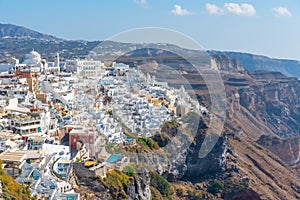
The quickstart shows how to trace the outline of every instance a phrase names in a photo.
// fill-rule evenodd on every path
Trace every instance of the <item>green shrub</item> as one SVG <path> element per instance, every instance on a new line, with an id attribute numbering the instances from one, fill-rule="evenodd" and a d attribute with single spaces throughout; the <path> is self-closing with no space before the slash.
<path id="1" fill-rule="evenodd" d="M 113 199 L 128 199 L 125 190 L 127 188 L 133 184 L 133 179 L 122 172 L 121 172 L 117 170 L 113 170 L 108 172 L 107 171 L 107 175 L 105 178 L 99 177 L 100 182 L 107 188 L 109 189 Z"/>
<path id="2" fill-rule="evenodd" d="M 135 169 L 131 166 L 126 166 L 125 168 L 124 166 L 124 171 L 127 175 L 132 177 L 136 175 L 136 173 Z"/>
<path id="3" fill-rule="evenodd" d="M 162 195 L 162 196 L 167 197 L 169 197 L 172 193 L 171 187 L 168 181 L 162 176 L 156 173 L 152 173 L 151 176 L 150 185 L 157 189 Z"/>
<path id="4" fill-rule="evenodd" d="M 143 146 L 148 147 L 152 150 L 156 149 L 155 150 L 159 149 L 159 147 L 157 143 L 151 138 L 138 138 L 138 139 L 137 141 L 143 145 Z"/>
<path id="5" fill-rule="evenodd" d="M 188 192 L 188 199 L 193 200 L 198 200 L 202 198 L 202 193 L 199 191 L 197 191 L 193 190 L 195 191 L 188 190 L 187 194 Z"/>
<path id="6" fill-rule="evenodd" d="M 152 149 L 153 149 L 155 143 L 152 138 L 148 138 L 146 141 L 147 145 Z"/>
<path id="7" fill-rule="evenodd" d="M 179 122 L 175 120 L 171 120 L 171 121 L 164 122 L 166 123 L 164 124 L 162 129 L 164 130 L 172 128 L 175 128 L 180 126 Z"/>
<path id="8" fill-rule="evenodd" d="M 222 181 L 216 180 L 209 186 L 207 191 L 215 195 L 216 194 L 220 192 L 222 189 L 223 191 L 224 185 L 224 183 L 220 182 Z"/>
<path id="9" fill-rule="evenodd" d="M 151 200 L 164 200 L 164 198 L 158 190 L 152 186 L 150 186 L 151 194 Z"/>

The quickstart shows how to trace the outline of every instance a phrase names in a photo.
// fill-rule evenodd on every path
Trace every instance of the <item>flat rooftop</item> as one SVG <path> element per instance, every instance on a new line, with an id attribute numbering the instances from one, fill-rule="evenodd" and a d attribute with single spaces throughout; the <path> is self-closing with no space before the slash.
<path id="1" fill-rule="evenodd" d="M 0 131 L 0 137 L 9 136 L 14 133 L 13 132 L 12 130 L 5 130 L 7 129 Z"/>
<path id="2" fill-rule="evenodd" d="M 9 162 L 20 162 L 20 163 L 25 159 L 26 155 L 26 153 L 24 152 L 5 152 L 0 155 L 0 160 L 6 161 Z"/>

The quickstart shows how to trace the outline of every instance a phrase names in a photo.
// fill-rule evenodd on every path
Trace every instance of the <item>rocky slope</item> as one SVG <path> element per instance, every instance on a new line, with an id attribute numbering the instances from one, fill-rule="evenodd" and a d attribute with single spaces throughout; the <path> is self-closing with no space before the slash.
<path id="1" fill-rule="evenodd" d="M 239 93 L 241 97 L 241 105 L 254 115 L 258 119 L 264 122 L 272 132 L 281 137 L 286 137 L 299 136 L 300 120 L 300 102 L 299 98 L 300 92 L 300 85 L 298 79 L 289 79 L 285 78 L 283 79 L 272 80 L 266 83 L 261 83 L 261 80 L 257 80 L 257 85 L 250 86 L 249 88 L 241 89 Z M 263 81 L 269 81 L 267 80 L 262 80 Z"/>
<path id="2" fill-rule="evenodd" d="M 299 178 L 297 175 L 297 173 L 286 164 L 276 155 L 267 150 L 262 146 L 259 145 L 254 141 L 244 136 L 234 136 L 229 138 L 229 142 L 231 146 L 231 150 L 235 152 L 236 160 L 238 165 L 238 169 L 241 171 L 240 175 L 245 175 L 249 181 L 249 187 L 259 195 L 261 199 L 300 199 L 300 189 Z"/>
<path id="3" fill-rule="evenodd" d="M 244 68 L 241 62 L 237 59 L 232 59 L 225 55 L 219 54 L 214 54 L 212 55 L 211 55 L 213 60 L 212 61 L 212 65 L 216 65 L 216 67 L 220 70 L 228 72 L 231 72 L 244 71 Z"/>
<path id="4" fill-rule="evenodd" d="M 59 40 L 58 38 L 45 34 L 40 33 L 29 29 L 24 27 L 18 26 L 11 24 L 0 24 L 0 38 L 6 37 L 7 38 L 29 38 L 43 40 Z"/>
<path id="5" fill-rule="evenodd" d="M 268 136 L 262 135 L 257 142 L 261 145 L 268 149 L 270 151 L 277 155 L 286 163 L 299 171 L 300 165 L 299 166 L 300 160 L 300 137 L 294 137 L 282 139 L 283 138 L 275 137 Z"/>
<path id="6" fill-rule="evenodd" d="M 132 200 L 143 199 L 151 199 L 150 182 L 150 174 L 147 172 L 136 175 L 127 175 L 126 172 L 122 172 L 114 170 L 108 172 L 105 178 L 98 177 L 93 171 L 89 171 L 88 169 L 84 167 L 83 163 L 74 163 L 74 171 L 73 178 L 76 180 L 75 189 L 80 194 L 83 199 L 105 199 L 109 200 L 118 199 L 128 199 Z"/>
<path id="7" fill-rule="evenodd" d="M 223 51 L 225 52 L 215 51 L 209 51 L 209 54 L 214 55 L 225 55 L 232 59 L 236 59 L 240 61 L 243 65 L 246 70 L 251 71 L 262 70 L 267 71 L 280 72 L 288 76 L 294 76 L 299 78 L 300 76 L 300 62 L 296 60 L 279 59 L 266 57 L 266 56 L 250 54 L 249 53 L 233 52 L 229 52 Z"/>

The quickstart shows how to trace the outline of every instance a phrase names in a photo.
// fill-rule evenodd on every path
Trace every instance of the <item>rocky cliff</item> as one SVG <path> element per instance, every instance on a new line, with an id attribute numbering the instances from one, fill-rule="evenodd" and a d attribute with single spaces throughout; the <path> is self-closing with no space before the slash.
<path id="1" fill-rule="evenodd" d="M 261 145 L 268 149 L 270 151 L 277 155 L 286 163 L 289 165 L 298 169 L 299 168 L 300 158 L 300 137 L 282 138 L 263 135 L 264 136 L 261 136 L 257 142 Z"/>
<path id="2" fill-rule="evenodd" d="M 75 190 L 81 194 L 82 199 L 100 199 L 111 200 L 118 199 L 141 200 L 146 200 L 151 199 L 150 182 L 150 177 L 149 172 L 146 171 L 138 174 L 139 175 L 129 175 L 124 172 L 114 170 L 107 172 L 106 177 L 102 178 L 96 175 L 94 171 L 91 171 L 84 167 L 84 163 L 74 163 L 74 172 L 73 176 L 76 181 L 75 186 Z"/>
<path id="3" fill-rule="evenodd" d="M 265 71 L 280 72 L 285 75 L 288 76 L 294 76 L 299 78 L 300 76 L 300 62 L 296 60 L 270 58 L 266 56 L 250 54 L 249 53 L 235 52 L 229 52 L 223 51 L 225 52 L 215 51 L 208 51 L 209 54 L 214 55 L 225 55 L 230 58 L 239 60 L 240 64 L 241 62 L 245 69 L 245 70 L 250 71 L 256 71 L 261 70 Z"/>
<path id="4" fill-rule="evenodd" d="M 235 71 L 244 71 L 244 68 L 241 62 L 237 59 L 233 59 L 228 57 L 228 56 L 220 54 L 215 54 L 211 55 L 213 60 L 212 63 L 213 66 L 216 65 L 218 69 L 224 71 L 228 72 Z"/>

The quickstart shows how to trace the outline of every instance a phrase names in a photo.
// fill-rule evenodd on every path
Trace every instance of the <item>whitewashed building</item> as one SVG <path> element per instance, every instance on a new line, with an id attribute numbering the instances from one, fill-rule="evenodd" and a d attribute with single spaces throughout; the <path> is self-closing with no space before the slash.
<path id="1" fill-rule="evenodd" d="M 69 72 L 77 72 L 78 75 L 83 76 L 90 77 L 95 76 L 99 76 L 104 69 L 104 63 L 100 61 L 94 60 L 81 60 L 78 59 L 74 60 L 67 60 L 66 63 L 66 71 Z"/>

